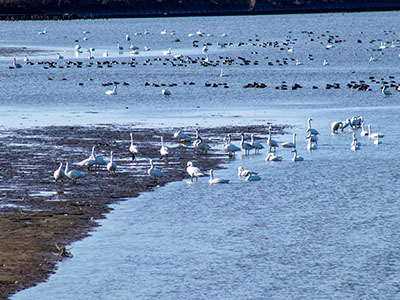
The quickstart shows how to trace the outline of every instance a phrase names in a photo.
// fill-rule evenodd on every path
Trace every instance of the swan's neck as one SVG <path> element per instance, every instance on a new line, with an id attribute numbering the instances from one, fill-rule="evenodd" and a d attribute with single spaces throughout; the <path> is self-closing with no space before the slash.
<path id="1" fill-rule="evenodd" d="M 214 171 L 210 170 L 210 180 L 213 180 L 213 172 Z"/>
<path id="2" fill-rule="evenodd" d="M 69 170 L 69 166 L 68 162 L 66 162 L 65 171 L 63 172 L 68 173 Z"/>

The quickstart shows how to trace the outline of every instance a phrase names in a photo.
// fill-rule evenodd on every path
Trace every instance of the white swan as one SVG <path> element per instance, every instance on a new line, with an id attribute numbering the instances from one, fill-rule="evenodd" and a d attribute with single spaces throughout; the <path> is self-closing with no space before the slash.
<path id="1" fill-rule="evenodd" d="M 139 153 L 139 149 L 137 145 L 134 145 L 133 138 L 133 133 L 130 133 L 131 141 L 131 146 L 130 144 L 129 150 L 132 155 L 132 160 L 135 160 L 135 158 L 138 154 Z"/>
<path id="2" fill-rule="evenodd" d="M 103 53 L 103 57 L 108 57 L 109 55 L 108 49 L 107 51 L 106 49 Z"/>
<path id="3" fill-rule="evenodd" d="M 364 125 L 364 123 L 361 123 L 361 129 L 362 129 L 360 133 L 361 136 L 368 136 L 368 132 L 369 131 L 365 130 Z"/>
<path id="4" fill-rule="evenodd" d="M 285 142 L 280 145 L 284 148 L 295 148 L 296 146 L 296 133 L 293 133 L 292 140 L 292 142 Z"/>
<path id="5" fill-rule="evenodd" d="M 312 135 L 317 135 L 320 133 L 315 129 L 311 128 L 311 121 L 313 120 L 312 118 L 308 118 L 307 122 L 308 124 L 307 128 L 306 133 Z"/>
<path id="6" fill-rule="evenodd" d="M 85 174 L 79 171 L 75 170 L 69 170 L 69 165 L 67 160 L 64 172 L 66 177 L 70 178 L 73 182 L 74 183 L 75 183 L 77 179 L 86 177 L 85 176 Z"/>
<path id="7" fill-rule="evenodd" d="M 30 61 L 27 55 L 25 55 L 24 58 L 24 62 L 26 63 L 30 62 Z"/>
<path id="8" fill-rule="evenodd" d="M 59 168 L 55 171 L 53 175 L 55 179 L 56 183 L 60 178 L 61 180 L 66 176 L 64 170 L 62 170 L 63 164 L 61 161 L 60 164 Z"/>
<path id="9" fill-rule="evenodd" d="M 265 159 L 267 161 L 282 161 L 282 156 L 278 155 L 273 152 L 268 152 L 268 153 Z"/>
<path id="10" fill-rule="evenodd" d="M 81 161 L 75 164 L 81 167 L 87 167 L 89 169 L 96 164 L 95 151 L 96 144 L 92 148 L 91 154 L 88 158 Z"/>
<path id="11" fill-rule="evenodd" d="M 116 173 L 115 172 L 117 168 L 117 166 L 113 159 L 113 151 L 111 151 L 110 154 L 110 160 L 108 164 L 107 165 L 107 170 L 110 172 Z"/>
<path id="12" fill-rule="evenodd" d="M 250 173 L 246 176 L 245 181 L 249 182 L 254 181 L 260 181 L 261 179 L 261 177 L 257 175 L 253 175 Z"/>
<path id="13" fill-rule="evenodd" d="M 150 176 L 155 179 L 153 180 L 156 181 L 156 179 L 163 177 L 167 177 L 166 176 L 161 170 L 157 169 L 155 169 L 153 165 L 153 161 L 154 160 L 150 159 L 150 167 L 147 172 L 149 176 Z"/>
<path id="14" fill-rule="evenodd" d="M 179 142 L 191 142 L 192 140 L 192 138 L 185 133 L 180 130 L 178 130 L 178 131 L 174 133 L 174 138 L 178 139 Z"/>
<path id="15" fill-rule="evenodd" d="M 13 61 L 13 67 L 16 68 L 22 68 L 22 65 L 16 62 L 16 58 L 14 56 Z"/>
<path id="16" fill-rule="evenodd" d="M 245 151 L 245 155 L 249 155 L 250 151 L 251 150 L 255 148 L 250 144 L 245 142 L 244 141 L 244 133 L 240 133 L 241 137 L 240 147 Z"/>
<path id="17" fill-rule="evenodd" d="M 324 66 L 325 66 L 329 65 L 328 61 L 325 59 L 324 58 L 323 65 Z"/>
<path id="18" fill-rule="evenodd" d="M 195 177 L 197 182 L 198 178 L 204 176 L 204 173 L 198 168 L 193 166 L 193 164 L 190 160 L 188 163 L 187 161 L 187 169 L 186 167 L 187 172 L 190 176 L 191 177 L 191 181 L 193 181 L 194 176 Z"/>
<path id="19" fill-rule="evenodd" d="M 165 29 L 159 33 L 161 33 L 163 35 L 167 34 L 167 29 Z"/>
<path id="20" fill-rule="evenodd" d="M 235 152 L 240 151 L 241 151 L 241 149 L 235 145 L 231 143 L 231 135 L 229 134 L 228 133 L 226 142 L 223 146 L 223 149 L 227 152 L 228 152 L 229 157 L 231 157 L 235 155 Z"/>
<path id="21" fill-rule="evenodd" d="M 297 151 L 295 147 L 292 151 L 293 153 L 292 161 L 295 162 L 304 161 L 304 158 L 300 156 L 297 155 Z"/>
<path id="22" fill-rule="evenodd" d="M 375 140 L 374 139 L 374 144 L 377 145 L 382 144 L 382 142 L 380 138 L 380 136 L 377 136 Z"/>
<path id="23" fill-rule="evenodd" d="M 201 137 L 199 137 L 194 141 L 193 146 L 197 149 L 198 149 L 202 152 L 206 154 L 207 154 L 207 151 L 211 148 L 207 143 L 202 141 Z"/>
<path id="24" fill-rule="evenodd" d="M 117 93 L 117 84 L 114 84 L 114 86 L 113 90 L 109 90 L 105 91 L 105 94 L 108 95 L 116 95 Z"/>
<path id="25" fill-rule="evenodd" d="M 61 60 L 65 58 L 59 53 L 57 53 L 57 59 L 60 59 Z"/>
<path id="26" fill-rule="evenodd" d="M 339 121 L 335 122 L 334 121 L 331 125 L 331 129 L 332 133 L 338 133 L 338 132 L 340 129 L 343 133 L 344 126 L 343 122 Z"/>
<path id="27" fill-rule="evenodd" d="M 171 48 L 167 48 L 169 49 L 165 51 L 163 53 L 164 56 L 171 56 Z"/>
<path id="28" fill-rule="evenodd" d="M 267 140 L 267 144 L 269 147 L 269 152 L 271 152 L 273 147 L 274 149 L 273 151 L 276 151 L 276 148 L 280 146 L 279 145 L 278 142 L 272 139 L 271 138 L 271 134 L 272 126 L 269 126 L 269 134 Z"/>
<path id="29" fill-rule="evenodd" d="M 254 139 L 254 135 L 252 132 L 251 136 L 251 140 L 250 145 L 255 149 L 255 153 L 260 153 L 258 152 L 262 149 L 264 149 L 264 147 L 261 143 L 257 142 L 256 143 Z"/>
<path id="30" fill-rule="evenodd" d="M 168 158 L 169 154 L 169 151 L 168 147 L 165 146 L 164 143 L 163 137 L 161 137 L 161 147 L 159 151 L 161 156 L 160 159 L 164 158 Z"/>
<path id="31" fill-rule="evenodd" d="M 210 169 L 209 174 L 210 172 L 209 184 L 220 184 L 229 183 L 229 179 L 214 178 L 213 175 L 213 169 Z"/>
<path id="32" fill-rule="evenodd" d="M 248 170 L 246 170 L 242 167 L 244 166 L 239 166 L 238 169 L 238 176 L 241 177 L 245 177 L 249 175 L 249 174 L 253 175 L 257 175 L 259 173 L 257 172 L 252 171 Z"/>
<path id="33" fill-rule="evenodd" d="M 393 94 L 388 90 L 387 90 L 386 86 L 382 86 L 380 89 L 382 93 L 384 96 L 389 96 Z"/>
<path id="34" fill-rule="evenodd" d="M 371 126 L 372 125 L 368 125 L 368 138 L 378 138 L 376 137 L 383 138 L 384 136 L 384 135 L 380 133 L 372 133 Z"/>

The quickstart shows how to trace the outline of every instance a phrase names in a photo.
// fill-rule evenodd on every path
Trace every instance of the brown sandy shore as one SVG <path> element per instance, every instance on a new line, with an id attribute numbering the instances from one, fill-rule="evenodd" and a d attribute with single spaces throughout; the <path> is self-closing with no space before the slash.
<path id="1" fill-rule="evenodd" d="M 204 170 L 218 167 L 229 160 L 227 154 L 222 152 L 222 137 L 231 132 L 237 140 L 240 132 L 254 133 L 265 138 L 266 126 L 224 127 L 200 130 L 201 136 L 214 148 L 207 154 L 198 153 L 191 145 L 180 145 L 173 137 L 174 129 L 153 129 L 110 125 L 106 124 L 89 127 L 71 126 L 56 126 L 7 130 L 0 131 L 0 292 L 0 299 L 7 299 L 10 295 L 44 281 L 54 272 L 56 262 L 63 258 L 54 254 L 57 250 L 55 244 L 68 246 L 71 242 L 79 240 L 90 234 L 93 227 L 97 226 L 96 220 L 106 217 L 110 204 L 132 197 L 138 196 L 141 192 L 150 191 L 159 185 L 188 178 L 185 168 L 187 161 L 192 160 L 194 164 Z M 118 166 L 117 174 L 111 175 L 104 168 L 96 171 L 81 170 L 87 175 L 75 184 L 65 179 L 63 183 L 55 183 L 53 172 L 57 169 L 60 160 L 75 163 L 88 157 L 94 144 L 98 144 L 96 153 L 108 158 L 110 151 L 114 151 L 114 158 Z M 148 176 L 149 158 L 154 159 L 156 167 L 164 171 L 166 178 L 157 182 Z M 172 152 L 168 161 L 159 161 L 160 136 L 162 136 Z M 134 134 L 135 143 L 139 146 L 142 154 L 133 162 L 128 150 L 130 143 L 130 131 Z M 284 126 L 274 126 L 273 133 L 282 133 Z M 194 132 L 194 128 L 185 128 L 185 132 Z M 72 165 L 73 170 L 80 167 Z"/>

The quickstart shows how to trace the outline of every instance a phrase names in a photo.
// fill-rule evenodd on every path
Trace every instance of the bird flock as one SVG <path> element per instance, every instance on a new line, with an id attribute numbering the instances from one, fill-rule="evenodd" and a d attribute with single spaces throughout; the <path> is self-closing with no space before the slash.
<path id="1" fill-rule="evenodd" d="M 356 135 L 356 131 L 360 130 L 360 137 L 368 138 L 373 140 L 373 144 L 378 145 L 382 143 L 383 134 L 376 132 L 372 132 L 371 124 L 368 125 L 368 131 L 365 130 L 364 118 L 360 116 L 354 116 L 343 121 L 332 122 L 331 127 L 331 133 L 335 135 L 343 132 L 348 127 L 353 131 L 350 146 L 351 151 L 357 151 L 361 149 L 361 144 Z M 294 163 L 304 161 L 303 157 L 298 155 L 297 144 L 297 134 L 293 132 L 291 141 L 284 142 L 280 143 L 272 138 L 272 133 L 273 127 L 269 125 L 266 143 L 268 150 L 264 161 L 277 162 L 283 161 L 283 156 L 277 154 L 277 148 L 288 149 L 294 154 L 291 159 Z M 226 134 L 222 147 L 223 151 L 227 153 L 229 158 L 233 158 L 236 152 L 243 151 L 245 156 L 249 156 L 252 150 L 255 154 L 259 154 L 261 150 L 265 148 L 260 139 L 256 140 L 254 133 L 250 134 L 251 142 L 246 142 L 246 136 L 244 132 L 239 133 L 240 141 L 238 146 L 232 143 L 232 133 Z M 96 154 L 96 145 L 94 145 L 90 155 L 85 159 L 74 164 L 77 166 L 89 170 L 99 170 L 103 165 L 111 174 L 115 174 L 117 170 L 117 165 L 114 159 L 113 151 L 110 152 L 110 157 L 108 161 L 101 156 Z M 183 144 L 187 147 L 190 146 L 201 155 L 206 155 L 212 147 L 200 136 L 199 129 L 196 129 L 194 138 L 185 133 L 181 130 L 176 131 L 173 136 L 177 143 Z M 71 179 L 73 183 L 86 176 L 83 171 L 70 169 L 69 161 L 65 161 L 65 169 L 63 169 L 63 162 L 60 162 L 58 169 L 54 173 L 54 178 L 56 182 L 65 178 Z M 307 151 L 317 150 L 319 131 L 312 127 L 312 118 L 308 118 L 306 131 Z M 188 161 L 186 165 L 186 171 L 192 181 L 198 181 L 200 177 L 206 176 L 202 170 L 194 165 L 192 161 Z M 259 181 L 261 178 L 256 171 L 247 170 L 240 166 L 238 172 L 238 176 L 245 179 L 245 181 Z M 154 159 L 149 159 L 150 167 L 146 173 L 156 181 L 167 176 L 161 169 L 157 169 L 154 165 Z M 164 143 L 164 137 L 160 136 L 159 160 L 168 161 L 171 151 Z M 133 133 L 130 133 L 130 144 L 127 149 L 131 155 L 132 161 L 136 160 L 137 156 L 142 154 L 137 145 L 135 146 Z M 214 176 L 213 170 L 209 169 L 209 184 L 216 184 L 229 183 L 229 179 L 218 178 Z"/>

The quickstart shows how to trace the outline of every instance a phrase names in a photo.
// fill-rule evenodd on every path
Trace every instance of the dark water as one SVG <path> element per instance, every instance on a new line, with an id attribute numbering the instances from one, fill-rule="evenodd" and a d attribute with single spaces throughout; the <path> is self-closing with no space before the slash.
<path id="1" fill-rule="evenodd" d="M 0 80 L 4 90 L 0 108 L 1 126 L 6 127 L 57 124 L 131 123 L 152 126 L 211 126 L 273 122 L 293 125 L 284 136 L 273 136 L 280 142 L 290 141 L 292 132 L 297 132 L 298 152 L 306 161 L 293 164 L 290 150 L 279 149 L 283 162 L 265 162 L 265 151 L 259 155 L 239 156 L 214 175 L 231 179 L 228 185 L 210 186 L 205 178 L 194 184 L 178 182 L 119 204 L 91 237 L 72 245 L 73 258 L 60 263 L 58 272 L 44 283 L 15 295 L 13 299 L 52 299 L 56 298 L 97 299 L 399 299 L 400 295 L 399 172 L 397 165 L 399 96 L 392 87 L 392 96 L 384 97 L 378 89 L 385 82 L 396 84 L 399 77 L 400 50 L 395 29 L 399 28 L 399 13 L 378 13 L 237 17 L 75 21 L 61 22 L 20 22 L 1 24 L 2 44 L 45 48 L 51 45 L 67 57 L 74 56 L 74 39 L 83 37 L 82 30 L 90 30 L 85 47 L 93 46 L 98 58 L 105 49 L 115 52 L 117 40 L 129 47 L 123 39 L 128 32 L 140 48 L 139 55 L 134 56 L 139 63 L 134 69 L 121 64 L 108 68 L 54 69 L 46 70 L 39 65 L 9 71 L 10 58 L 2 59 Z M 373 130 L 386 134 L 379 146 L 356 132 L 362 148 L 356 152 L 350 151 L 351 129 L 337 136 L 330 133 L 331 122 L 361 114 Z M 207 42 L 213 43 L 208 50 L 209 59 L 221 63 L 216 67 L 202 67 L 198 64 L 176 67 L 156 61 L 151 65 L 143 66 L 147 53 L 141 50 L 145 44 L 153 49 L 148 54 L 152 59 L 171 47 L 173 54 L 205 58 L 201 45 Z M 318 149 L 307 153 L 305 138 L 307 117 L 314 118 L 312 125 L 320 131 Z M 237 177 L 237 167 L 241 165 L 259 172 L 262 181 L 249 183 Z M 117 95 L 108 97 L 100 83 L 114 80 L 131 84 L 119 87 Z M 170 97 L 163 99 L 160 88 L 144 86 L 144 82 L 157 83 L 177 83 Z M 223 65 L 219 56 L 235 58 L 241 56 L 259 65 Z M 352 81 L 365 80 L 371 87 L 371 91 L 359 91 L 345 86 Z M 243 85 L 254 81 L 266 83 L 266 89 L 243 89 Z M 228 89 L 204 87 L 204 83 L 225 81 Z M 217 41 L 233 42 L 231 46 L 221 49 L 215 46 Z M 123 53 L 112 60 L 129 61 L 130 53 Z M 340 89 L 325 89 L 327 83 L 340 83 Z M 260 47 L 261 43 L 278 41 L 278 46 Z M 166 28 L 168 32 L 176 29 L 176 36 L 159 34 Z M 187 35 L 199 30 L 205 33 L 203 37 Z M 289 90 L 274 89 L 285 81 Z M 36 34 L 46 26 L 48 33 L 42 37 Z M 336 42 L 326 50 L 330 34 Z M 290 90 L 293 83 L 302 84 L 302 89 Z M 199 48 L 191 47 L 193 38 L 199 40 Z M 134 36 L 134 32 L 143 32 L 147 29 L 151 34 Z M 219 78 L 221 67 L 228 76 Z M 195 85 L 183 85 L 183 81 L 194 81 Z M 291 58 L 300 60 L 303 64 L 297 66 Z M 382 42 L 386 42 L 386 48 L 378 50 Z M 221 149 L 221 144 L 212 144 L 214 148 Z M 380 83 L 370 81 L 373 75 Z M 173 42 L 177 35 L 181 43 Z M 323 67 L 324 58 L 330 63 Z M 46 106 L 46 115 L 40 112 Z M 88 62 L 85 56 L 79 60 Z"/>

